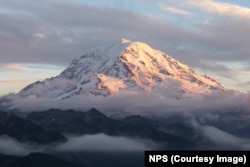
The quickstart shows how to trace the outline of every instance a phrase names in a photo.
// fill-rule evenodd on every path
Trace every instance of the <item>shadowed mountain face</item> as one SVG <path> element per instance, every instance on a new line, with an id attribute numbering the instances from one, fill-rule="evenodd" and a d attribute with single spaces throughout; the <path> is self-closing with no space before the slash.
<path id="1" fill-rule="evenodd" d="M 159 142 L 164 145 L 168 145 L 168 147 L 173 149 L 180 148 L 191 148 L 196 146 L 195 140 L 197 140 L 200 136 L 191 128 L 187 126 L 179 124 L 166 124 L 162 123 L 139 116 L 130 116 L 123 119 L 115 120 L 108 117 L 103 114 L 96 109 L 92 109 L 87 112 L 79 112 L 71 110 L 64 110 L 53 109 L 48 111 L 38 112 L 33 112 L 28 115 L 26 119 L 34 123 L 47 129 L 57 131 L 66 134 L 76 134 L 80 135 L 87 134 L 93 134 L 104 133 L 108 135 L 117 136 L 123 136 L 135 138 L 148 139 L 157 142 Z"/>
<path id="2" fill-rule="evenodd" d="M 177 119 L 174 122 L 172 118 L 162 120 L 156 118 L 152 119 L 143 117 L 138 115 L 134 115 L 119 119 L 114 119 L 106 116 L 94 108 L 86 112 L 83 112 L 71 110 L 65 110 L 55 109 L 39 112 L 32 112 L 24 119 L 10 113 L 0 112 L 0 134 L 13 138 L 20 142 L 29 143 L 33 143 L 41 145 L 49 145 L 53 143 L 63 142 L 68 139 L 61 134 L 68 136 L 77 136 L 103 134 L 115 137 L 123 137 L 133 139 L 140 139 L 150 141 L 155 143 L 155 149 L 206 149 L 215 148 L 221 146 L 220 148 L 241 148 L 241 144 L 233 143 L 231 141 L 248 142 L 243 138 L 250 135 L 246 132 L 249 126 L 250 125 L 246 123 L 244 127 L 233 127 L 240 124 L 236 116 L 235 118 L 236 123 L 230 124 L 222 120 L 218 122 L 207 121 L 205 125 L 200 124 L 201 127 L 196 127 L 190 124 L 190 121 L 185 122 L 183 118 Z M 222 140 L 225 135 L 231 138 L 225 141 Z M 224 119 L 232 119 L 229 115 L 225 115 Z M 218 139 L 212 134 L 218 134 L 219 138 Z M 238 138 L 232 135 L 240 136 Z M 196 121 L 200 121 L 198 117 Z"/>
<path id="3" fill-rule="evenodd" d="M 27 156 L 23 157 L 4 155 L 2 155 L 0 153 L 0 166 L 3 167 L 77 167 L 76 165 L 70 162 L 57 158 L 53 156 L 41 153 L 32 153 Z"/>
<path id="4" fill-rule="evenodd" d="M 119 128 L 118 126 L 117 128 L 118 121 L 116 121 L 107 117 L 100 112 L 94 109 L 91 109 L 91 110 L 87 112 L 83 112 L 71 110 L 67 110 L 51 109 L 51 110 L 39 112 L 33 112 L 29 114 L 26 118 L 27 120 L 31 121 L 36 124 L 42 126 L 47 129 L 58 131 L 63 133 L 72 134 L 79 134 L 77 135 L 86 134 L 95 134 L 100 133 L 113 134 L 117 132 Z"/>
<path id="5" fill-rule="evenodd" d="M 6 155 L 0 154 L 0 166 L 3 167 L 98 167 L 102 166 L 117 167 L 115 166 L 124 167 L 129 167 L 127 166 L 135 167 L 133 166 L 139 167 L 143 167 L 144 157 L 144 153 L 132 152 L 111 152 L 107 153 L 99 152 L 81 152 L 75 153 L 58 152 L 52 154 L 54 155 L 49 154 L 39 153 L 32 153 L 26 156 L 16 156 Z"/>
<path id="6" fill-rule="evenodd" d="M 42 145 L 47 144 L 47 145 L 58 142 L 64 142 L 68 139 L 61 134 L 72 135 L 87 135 L 103 133 L 107 135 L 121 137 L 137 138 L 139 139 L 150 140 L 157 143 L 159 142 L 163 147 L 167 146 L 172 149 L 183 148 L 192 148 L 197 146 L 195 141 L 200 137 L 195 130 L 183 124 L 175 123 L 163 123 L 139 116 L 131 116 L 121 119 L 113 119 L 106 116 L 97 110 L 96 109 L 92 109 L 86 112 L 83 112 L 71 110 L 67 110 L 51 109 L 51 110 L 39 112 L 32 112 L 24 119 L 10 113 L 0 112 L 0 135 L 10 136 L 20 142 L 37 144 Z"/>
<path id="7" fill-rule="evenodd" d="M 49 144 L 57 142 L 62 142 L 66 141 L 66 138 L 58 132 L 52 130 L 48 130 L 41 126 L 35 124 L 30 121 L 26 120 L 23 119 L 13 114 L 0 111 L 0 135 L 6 135 L 15 139 L 21 142 L 26 142 L 40 144 Z"/>

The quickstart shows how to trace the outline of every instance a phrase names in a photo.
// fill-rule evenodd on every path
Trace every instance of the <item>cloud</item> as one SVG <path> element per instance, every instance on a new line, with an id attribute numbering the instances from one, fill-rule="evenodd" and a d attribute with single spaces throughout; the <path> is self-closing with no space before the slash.
<path id="1" fill-rule="evenodd" d="M 190 12 L 186 10 L 180 9 L 172 6 L 166 5 L 168 4 L 159 3 L 159 7 L 168 12 L 180 15 L 188 16 L 189 17 L 193 16 L 194 15 Z"/>
<path id="2" fill-rule="evenodd" d="M 211 140 L 220 145 L 221 145 L 227 146 L 225 145 L 233 146 L 241 146 L 248 141 L 245 139 L 240 138 L 223 131 L 217 128 L 210 126 L 204 126 L 200 128 L 202 129 L 201 130 L 204 135 Z"/>
<path id="3" fill-rule="evenodd" d="M 170 39 L 172 31 L 182 34 L 181 29 L 168 23 L 164 23 L 146 15 L 136 13 L 119 8 L 114 8 L 91 6 L 73 2 L 72 3 L 68 3 L 56 1 L 52 3 L 48 2 L 42 3 L 48 5 L 40 5 L 33 3 L 28 3 L 26 6 L 26 1 L 15 3 L 5 2 L 0 6 L 11 11 L 7 13 L 0 13 L 0 21 L 5 24 L 0 26 L 0 44 L 4 49 L 1 53 L 1 62 L 11 62 L 14 60 L 17 62 L 41 63 L 48 62 L 55 64 L 61 64 L 66 65 L 76 57 L 80 56 L 91 48 L 104 44 L 111 43 L 116 40 L 120 39 L 124 37 L 134 40 L 135 39 L 148 40 L 153 36 L 152 32 L 159 34 L 164 34 Z M 18 13 L 19 17 L 16 16 L 16 9 L 24 12 Z M 39 21 L 36 22 L 32 17 Z M 170 33 L 164 33 L 168 30 Z"/>
<path id="4" fill-rule="evenodd" d="M 0 80 L 0 83 L 3 84 L 16 84 L 14 85 L 19 84 L 24 85 L 25 83 L 25 85 L 29 83 L 30 82 L 25 79 L 16 79 L 14 80 Z"/>
<path id="5" fill-rule="evenodd" d="M 25 97 L 13 94 L 1 98 L 6 102 L 8 100 L 9 105 L 18 109 L 26 112 L 35 111 L 40 111 L 47 110 L 51 108 L 68 109 L 73 109 L 82 111 L 86 111 L 93 107 L 110 116 L 119 117 L 129 115 L 135 115 L 137 114 L 147 116 L 154 116 L 167 117 L 170 115 L 179 115 L 183 117 L 190 116 L 211 114 L 211 111 L 227 112 L 236 111 L 241 108 L 244 111 L 250 111 L 247 101 L 250 97 L 249 94 L 240 93 L 233 91 L 227 90 L 229 91 L 201 95 L 199 96 L 185 96 L 179 99 L 172 97 L 167 97 L 161 96 L 157 94 L 150 94 L 143 92 L 135 92 L 131 91 L 121 92 L 118 94 L 111 95 L 106 97 L 98 96 L 85 95 L 81 96 L 74 96 L 71 98 L 59 100 L 59 99 L 40 97 L 33 95 Z"/>
<path id="6" fill-rule="evenodd" d="M 201 0 L 203 1 L 197 0 L 191 0 L 187 2 L 189 4 L 197 7 L 205 11 L 210 13 L 214 13 L 229 16 L 240 17 L 248 19 L 250 19 L 250 8 L 244 7 L 237 5 L 229 3 L 222 2 L 218 2 L 213 0 Z"/>
<path id="7" fill-rule="evenodd" d="M 0 153 L 3 154 L 12 155 L 16 155 L 20 156 L 27 155 L 33 151 L 34 151 L 34 147 L 32 150 L 32 148 L 29 144 L 21 143 L 17 142 L 16 140 L 11 138 L 7 136 L 0 136 Z"/>
<path id="8" fill-rule="evenodd" d="M 201 133 L 199 134 L 203 135 L 205 140 L 209 140 L 211 145 L 204 147 L 209 150 L 219 150 L 223 149 L 230 150 L 234 149 L 235 150 L 240 150 L 249 148 L 250 138 L 245 136 L 243 137 L 238 134 L 243 133 L 245 133 L 244 130 L 237 129 L 237 131 L 238 135 L 233 133 L 236 133 L 231 130 L 235 128 L 236 127 L 231 128 L 233 127 L 224 128 L 230 124 L 229 126 L 244 126 L 245 123 L 249 121 L 249 114 L 248 112 L 248 116 L 241 115 L 241 113 L 237 113 L 238 118 L 235 118 L 234 113 L 222 112 L 223 113 L 217 112 L 209 112 L 204 114 L 206 115 L 203 115 L 204 111 L 201 116 L 196 119 L 193 117 L 188 120 L 188 121 L 192 127 L 196 130 L 196 133 Z"/>
<path id="9" fill-rule="evenodd" d="M 24 65 L 16 63 L 11 63 L 9 64 L 5 64 L 4 67 L 5 68 L 13 70 L 24 71 L 24 72 L 28 71 L 32 71 L 30 70 L 32 69 Z"/>
<path id="10" fill-rule="evenodd" d="M 247 82 L 239 82 L 237 85 L 237 87 L 242 87 L 246 88 L 247 92 L 250 92 L 250 81 L 245 81 Z"/>
<path id="11" fill-rule="evenodd" d="M 94 135 L 85 135 L 77 137 L 71 137 L 68 142 L 58 146 L 55 150 L 62 151 L 87 151 L 100 152 L 106 151 L 110 152 L 117 151 L 142 151 L 152 149 L 152 142 L 140 140 L 141 139 L 132 139 L 124 137 L 114 137 L 103 134 L 98 134 Z"/>
<path id="12" fill-rule="evenodd" d="M 34 145 L 27 143 L 21 143 L 7 136 L 0 136 L 0 154 L 12 155 L 23 156 L 30 154 L 32 152 L 51 152 L 55 151 L 72 152 L 84 152 L 88 151 L 95 152 L 117 152 L 115 151 L 124 152 L 135 152 L 147 150 L 154 149 L 159 146 L 151 141 L 140 139 L 135 139 L 124 137 L 118 137 L 110 136 L 103 134 L 96 134 L 94 135 L 86 135 L 75 137 L 69 137 L 69 139 L 66 143 L 62 143 L 55 145 L 46 145 L 40 146 Z"/>
<path id="13" fill-rule="evenodd" d="M 216 80 L 220 83 L 222 83 L 225 88 L 236 90 L 244 92 L 248 92 L 249 89 L 250 91 L 249 79 L 245 77 L 250 74 L 249 73 L 250 71 L 244 67 L 245 65 L 244 63 L 236 62 L 225 62 L 215 63 L 211 61 L 208 61 L 200 63 L 203 64 L 201 68 L 197 67 L 199 68 L 196 67 L 197 72 L 202 73 L 206 73 L 209 71 L 211 72 L 210 76 L 216 76 Z M 233 70 L 236 69 L 238 70 Z M 218 75 L 219 73 L 219 77 Z"/>
<path id="14" fill-rule="evenodd" d="M 23 78 L 25 79 L 8 79 L 0 80 L 0 85 L 1 85 L 0 89 L 0 93 L 1 95 L 5 95 L 10 93 L 14 93 L 20 91 L 20 87 L 24 87 L 28 85 L 28 84 L 33 81 L 27 78 L 28 79 Z"/>

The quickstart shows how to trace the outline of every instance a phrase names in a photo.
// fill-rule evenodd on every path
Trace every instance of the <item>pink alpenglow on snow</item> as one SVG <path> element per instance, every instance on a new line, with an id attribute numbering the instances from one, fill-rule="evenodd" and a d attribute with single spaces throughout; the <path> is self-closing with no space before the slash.
<path id="1" fill-rule="evenodd" d="M 19 94 L 23 96 L 34 95 L 40 97 L 44 97 L 62 99 L 78 95 L 108 96 L 114 94 L 119 94 L 120 91 L 130 93 L 143 91 L 152 94 L 170 97 L 178 97 L 201 94 L 206 94 L 215 91 L 223 92 L 224 88 L 216 81 L 209 77 L 200 75 L 194 72 L 192 69 L 176 60 L 167 54 L 161 51 L 153 49 L 147 44 L 140 42 L 134 42 L 124 39 L 102 47 L 95 48 L 85 54 L 79 58 L 72 61 L 72 62 L 60 75 L 45 80 L 41 82 L 36 82 L 23 89 Z"/>

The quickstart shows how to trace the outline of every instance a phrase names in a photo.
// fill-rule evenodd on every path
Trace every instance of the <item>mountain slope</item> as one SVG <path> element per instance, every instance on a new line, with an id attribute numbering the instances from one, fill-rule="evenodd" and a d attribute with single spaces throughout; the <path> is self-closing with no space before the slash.
<path id="1" fill-rule="evenodd" d="M 22 96 L 35 95 L 41 97 L 45 97 L 62 99 L 77 95 L 82 95 L 82 94 L 107 96 L 107 95 L 119 93 L 120 90 L 127 91 L 145 91 L 149 93 L 158 94 L 165 96 L 169 96 L 178 97 L 183 95 L 208 93 L 214 90 L 224 91 L 224 89 L 220 84 L 210 77 L 202 76 L 196 73 L 187 66 L 179 62 L 165 53 L 153 49 L 147 44 L 140 42 L 132 42 L 127 40 L 123 40 L 120 42 L 116 42 L 111 45 L 93 49 L 78 59 L 74 60 L 61 74 L 55 77 L 47 79 L 43 81 L 38 81 L 28 86 L 18 94 Z"/>
<path id="2" fill-rule="evenodd" d="M 146 118 L 139 116 L 131 116 L 121 119 L 116 120 L 108 117 L 103 114 L 96 109 L 92 109 L 86 112 L 83 112 L 71 110 L 67 110 L 51 109 L 51 110 L 39 112 L 33 112 L 28 115 L 26 119 L 38 125 L 42 126 L 46 129 L 48 129 L 71 135 L 76 135 L 97 134 L 102 133 L 113 136 L 121 136 L 125 137 L 146 139 L 154 141 L 159 142 L 164 145 L 172 143 L 168 148 L 176 149 L 177 148 L 191 148 L 195 147 L 199 145 L 197 141 L 201 136 L 193 129 L 183 124 L 165 124 Z"/>
<path id="3" fill-rule="evenodd" d="M 71 110 L 49 109 L 51 110 L 39 112 L 31 112 L 26 118 L 26 120 L 28 120 L 37 124 L 44 127 L 44 128 L 68 134 L 93 134 L 102 133 L 111 134 L 116 132 L 119 128 L 116 121 L 108 117 L 107 117 L 100 112 L 94 109 L 92 109 L 87 112 L 83 112 Z"/>
<path id="4" fill-rule="evenodd" d="M 52 130 L 48 130 L 31 122 L 32 121 L 25 120 L 13 114 L 1 111 L 0 112 L 0 136 L 2 135 L 6 135 L 15 139 L 21 142 L 28 142 L 38 144 L 49 144 L 59 142 L 65 142 L 66 138 L 61 134 L 57 132 Z"/>
<path id="5" fill-rule="evenodd" d="M 43 166 L 50 167 L 77 167 L 76 165 L 72 163 L 62 159 L 60 159 L 51 155 L 46 154 L 42 153 L 32 153 L 24 157 L 13 156 L 9 155 L 4 155 L 0 154 L 0 166 L 7 167 L 45 167 Z"/>

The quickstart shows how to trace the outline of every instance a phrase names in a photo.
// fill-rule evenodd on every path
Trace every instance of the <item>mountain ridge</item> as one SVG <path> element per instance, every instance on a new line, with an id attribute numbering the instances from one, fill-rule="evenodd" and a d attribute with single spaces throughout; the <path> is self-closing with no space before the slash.
<path id="1" fill-rule="evenodd" d="M 159 142 L 165 147 L 167 143 L 172 143 L 171 148 L 176 148 L 182 146 L 186 148 L 196 147 L 196 144 L 192 141 L 202 137 L 196 134 L 195 130 L 187 125 L 183 123 L 174 123 L 176 124 L 168 123 L 161 123 L 155 120 L 144 117 L 138 115 L 134 115 L 126 117 L 122 119 L 114 119 L 105 115 L 99 111 L 93 108 L 85 112 L 70 110 L 51 109 L 46 111 L 36 112 L 32 112 L 27 116 L 26 120 L 30 121 L 49 130 L 57 131 L 58 132 L 69 135 L 85 135 L 104 134 L 112 136 L 134 138 L 151 140 L 155 142 Z"/>
<path id="2" fill-rule="evenodd" d="M 0 111 L 0 138 L 2 135 L 6 135 L 17 140 L 21 142 L 27 142 L 39 144 L 44 145 L 51 143 L 65 142 L 67 139 L 60 133 L 56 131 L 50 130 L 48 130 L 27 120 L 8 112 Z"/>

